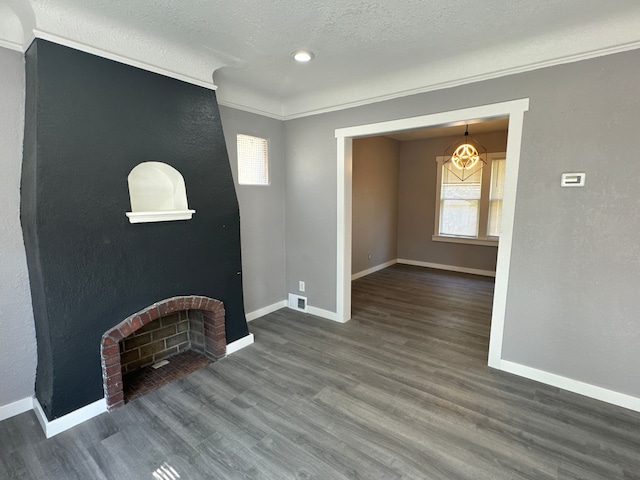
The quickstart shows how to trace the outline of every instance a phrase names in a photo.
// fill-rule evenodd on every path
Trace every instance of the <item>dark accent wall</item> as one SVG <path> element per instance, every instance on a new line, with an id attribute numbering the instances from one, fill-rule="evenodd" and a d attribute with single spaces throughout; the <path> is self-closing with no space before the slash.
<path id="1" fill-rule="evenodd" d="M 36 395 L 50 421 L 104 397 L 100 359 L 100 340 L 103 333 L 130 315 L 160 300 L 179 295 L 203 295 L 221 300 L 225 305 L 227 343 L 249 334 L 244 314 L 242 290 L 239 211 L 218 109 L 215 92 L 48 42 L 37 38 L 26 53 L 27 83 L 24 158 L 22 178 L 21 219 L 27 254 L 38 345 Z M 124 213 L 130 210 L 127 175 L 140 161 L 162 161 L 176 168 L 184 176 L 190 208 L 197 210 L 191 220 L 131 225 Z"/>

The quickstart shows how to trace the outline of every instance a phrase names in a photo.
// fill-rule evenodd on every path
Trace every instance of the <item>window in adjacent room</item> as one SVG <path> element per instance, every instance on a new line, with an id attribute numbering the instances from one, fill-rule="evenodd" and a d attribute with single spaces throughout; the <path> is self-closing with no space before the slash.
<path id="1" fill-rule="evenodd" d="M 267 139 L 243 134 L 237 134 L 238 175 L 238 183 L 241 185 L 269 185 L 268 153 L 268 144 Z"/>
<path id="2" fill-rule="evenodd" d="M 491 162 L 491 181 L 489 197 L 489 203 L 487 236 L 492 237 L 499 237 L 499 233 L 501 228 L 502 210 L 504 186 L 506 162 L 505 158 L 493 158 Z"/>
<path id="3" fill-rule="evenodd" d="M 506 162 L 506 154 L 502 153 L 492 153 L 487 155 L 487 164 L 482 169 L 463 181 L 458 178 L 442 165 L 444 157 L 437 157 L 437 163 L 436 210 L 433 240 L 492 245 L 497 244 L 501 227 L 502 207 Z"/>

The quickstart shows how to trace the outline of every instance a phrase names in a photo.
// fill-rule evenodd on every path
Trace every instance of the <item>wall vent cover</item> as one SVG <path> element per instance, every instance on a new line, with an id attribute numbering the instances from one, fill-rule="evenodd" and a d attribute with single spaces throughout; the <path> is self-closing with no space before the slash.
<path id="1" fill-rule="evenodd" d="M 305 297 L 290 293 L 288 297 L 288 307 L 292 309 L 304 312 L 308 311 L 307 310 L 307 297 Z"/>

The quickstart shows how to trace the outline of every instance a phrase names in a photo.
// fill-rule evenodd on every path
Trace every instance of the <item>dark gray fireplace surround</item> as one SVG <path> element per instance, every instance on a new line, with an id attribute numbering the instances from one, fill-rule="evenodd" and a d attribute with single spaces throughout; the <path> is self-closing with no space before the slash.
<path id="1" fill-rule="evenodd" d="M 102 334 L 128 317 L 158 301 L 181 295 L 199 295 L 222 300 L 226 313 L 226 339 L 228 344 L 249 334 L 243 308 L 239 210 L 214 91 L 37 39 L 26 52 L 27 94 L 21 201 L 21 219 L 27 255 L 36 328 L 38 355 L 36 397 L 50 421 L 104 397 L 100 350 Z M 142 161 L 160 161 L 175 167 L 184 177 L 190 207 L 196 210 L 192 220 L 131 224 L 124 213 L 130 210 L 127 177 L 131 170 Z"/>

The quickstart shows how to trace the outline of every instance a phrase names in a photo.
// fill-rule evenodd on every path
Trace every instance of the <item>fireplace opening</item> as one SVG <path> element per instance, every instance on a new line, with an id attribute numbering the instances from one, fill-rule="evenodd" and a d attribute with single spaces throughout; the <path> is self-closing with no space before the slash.
<path id="1" fill-rule="evenodd" d="M 210 360 L 205 356 L 198 352 L 192 350 L 188 350 L 181 353 L 175 354 L 164 360 L 156 364 L 143 366 L 129 373 L 123 375 L 123 384 L 124 402 L 125 404 L 147 393 L 163 386 L 171 382 L 179 379 L 209 364 Z"/>
<path id="2" fill-rule="evenodd" d="M 104 391 L 108 409 L 112 410 L 142 395 L 207 365 L 211 361 L 224 357 L 226 353 L 225 320 L 224 304 L 217 300 L 200 296 L 172 297 L 158 302 L 128 317 L 103 335 L 101 345 Z"/>

